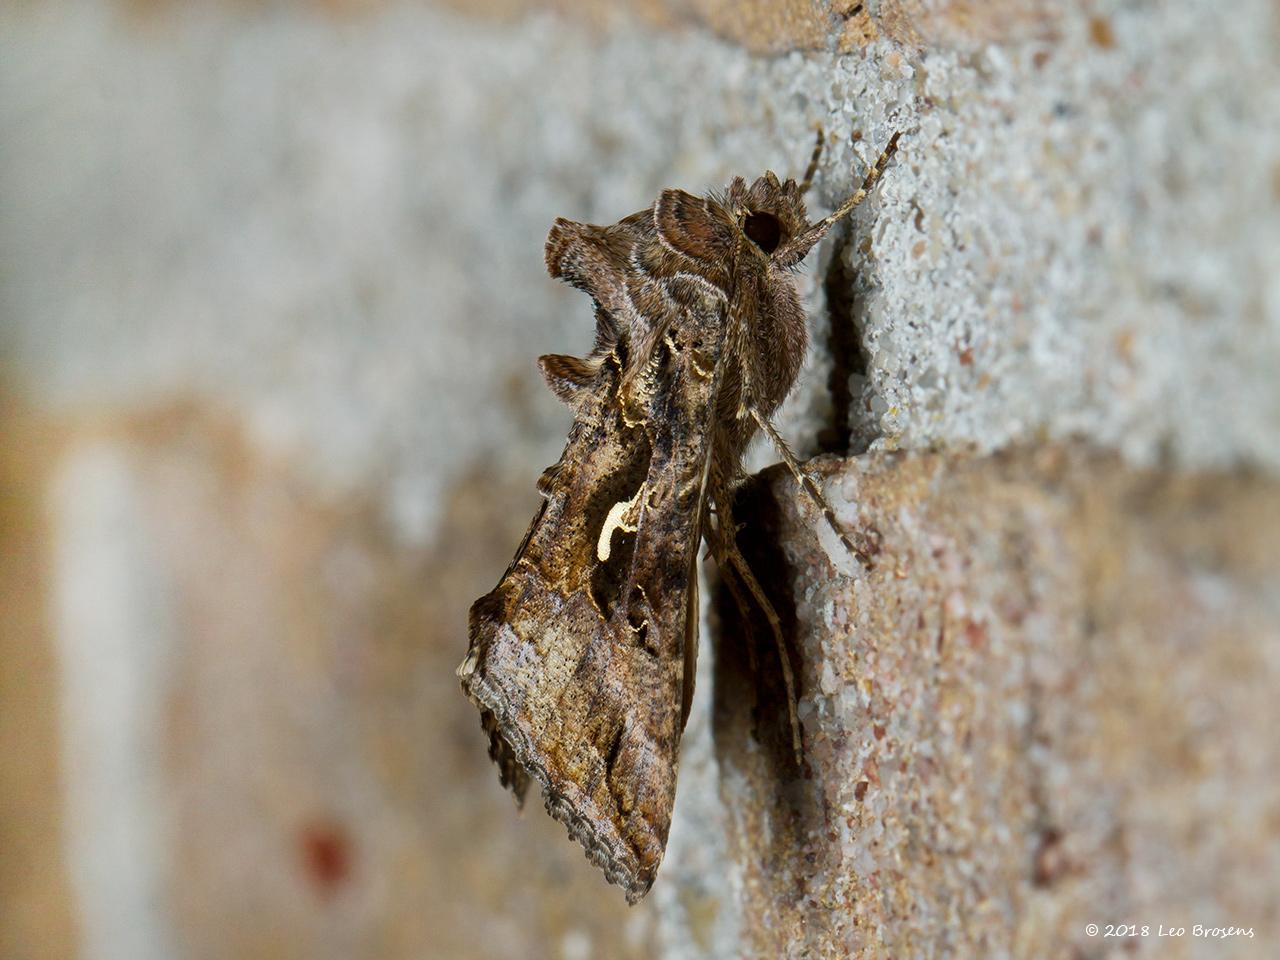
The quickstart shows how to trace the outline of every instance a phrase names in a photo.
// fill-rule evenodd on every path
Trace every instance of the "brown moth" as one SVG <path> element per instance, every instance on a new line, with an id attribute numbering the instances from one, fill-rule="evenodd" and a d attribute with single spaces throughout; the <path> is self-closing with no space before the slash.
<path id="1" fill-rule="evenodd" d="M 765 611 L 781 647 L 777 617 L 736 546 L 730 509 L 744 451 L 758 429 L 766 433 L 834 527 L 834 516 L 768 420 L 794 384 L 806 347 L 806 325 L 791 271 L 831 228 L 866 196 L 897 146 L 896 133 L 858 190 L 828 217 L 810 224 L 802 198 L 816 169 L 822 134 L 801 184 L 767 173 L 749 186 L 737 177 L 723 194 L 700 197 L 670 188 L 650 207 L 608 227 L 556 220 L 545 244 L 547 271 L 589 294 L 595 303 L 596 343 L 587 358 L 547 355 L 538 361 L 549 387 L 574 410 L 574 421 L 562 456 L 537 482 L 543 501 L 502 581 L 470 608 L 470 649 L 458 672 L 464 690 L 478 707 L 502 781 L 522 803 L 531 778 L 539 783 L 549 811 L 633 904 L 649 891 L 664 853 L 674 800 L 679 743 L 692 697 L 698 622 L 696 559 L 703 538 L 741 603 L 743 587 Z M 791 704 L 794 747 L 801 748 L 789 661 L 783 651 L 782 666 Z"/>

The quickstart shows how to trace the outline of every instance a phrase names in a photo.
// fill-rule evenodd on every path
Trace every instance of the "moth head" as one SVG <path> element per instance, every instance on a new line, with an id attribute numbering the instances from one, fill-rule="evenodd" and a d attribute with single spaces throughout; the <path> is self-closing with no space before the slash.
<path id="1" fill-rule="evenodd" d="M 726 199 L 742 233 L 749 242 L 767 258 L 807 226 L 807 217 L 800 189 L 793 179 L 781 184 L 773 172 L 769 171 L 757 179 L 748 187 L 742 178 L 737 178 L 730 184 Z"/>

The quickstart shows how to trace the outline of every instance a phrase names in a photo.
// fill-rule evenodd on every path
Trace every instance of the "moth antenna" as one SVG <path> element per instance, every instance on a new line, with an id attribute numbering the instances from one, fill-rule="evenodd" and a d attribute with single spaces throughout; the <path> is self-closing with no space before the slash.
<path id="1" fill-rule="evenodd" d="M 871 562 L 866 552 L 856 547 L 838 524 L 833 510 L 823 494 L 810 477 L 804 471 L 784 440 L 768 420 L 753 406 L 750 411 L 754 419 L 776 448 L 803 491 L 822 512 L 827 523 L 848 551 L 867 569 L 871 569 Z"/>
<path id="2" fill-rule="evenodd" d="M 718 565 L 723 562 L 734 569 L 767 619 L 779 657 L 788 705 L 788 715 L 793 750 L 798 767 L 803 768 L 803 743 L 798 711 L 798 692 L 780 620 L 770 600 L 736 545 L 736 529 L 733 523 L 723 482 L 719 480 L 716 485 L 718 493 L 715 497 L 718 515 L 716 552 Z M 731 577 L 726 579 L 746 622 L 748 611 L 740 592 L 734 585 Z"/>
<path id="3" fill-rule="evenodd" d="M 734 545 L 730 551 L 729 560 L 760 607 L 769 623 L 781 665 L 787 700 L 789 723 L 793 750 L 798 767 L 803 768 L 803 743 L 798 711 L 798 694 L 789 654 L 782 631 L 780 618 L 741 554 Z"/>
<path id="4" fill-rule="evenodd" d="M 733 597 L 744 623 L 748 622 L 751 606 L 742 591 L 736 576 L 725 576 L 724 581 Z M 748 666 L 753 676 L 759 676 L 759 667 L 754 644 L 747 643 Z M 717 557 L 717 565 L 723 562 L 726 567 L 733 565 L 727 557 Z"/>
<path id="5" fill-rule="evenodd" d="M 798 187 L 800 195 L 805 195 L 811 186 L 817 170 L 825 139 L 823 126 L 819 122 L 816 126 L 816 141 L 805 173 Z"/>
<path id="6" fill-rule="evenodd" d="M 860 188 L 847 198 L 836 210 L 795 237 L 774 254 L 774 262 L 784 268 L 793 265 L 803 258 L 834 224 L 850 213 L 868 194 L 883 172 L 897 148 L 900 132 L 895 132 L 874 165 L 869 169 Z"/>

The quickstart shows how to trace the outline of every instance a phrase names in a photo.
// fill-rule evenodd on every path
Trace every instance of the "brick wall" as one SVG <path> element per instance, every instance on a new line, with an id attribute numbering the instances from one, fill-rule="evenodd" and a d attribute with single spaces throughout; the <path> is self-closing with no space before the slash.
<path id="1" fill-rule="evenodd" d="M 0 954 L 6 957 L 368 957 L 1111 956 L 1271 956 L 1278 937 L 1275 749 L 1280 470 L 1280 28 L 1273 3 L 1146 5 L 654 2 L 629 12 L 616 4 L 116 5 L 17 7 L 0 13 L 0 284 L 3 672 L 0 676 Z M 555 216 L 611 223 L 673 185 L 700 192 L 740 174 L 800 172 L 817 122 L 828 132 L 813 209 L 843 197 L 894 129 L 903 144 L 880 189 L 800 274 L 814 347 L 778 425 L 822 478 L 844 521 L 880 532 L 875 570 L 857 577 L 785 475 L 773 469 L 743 492 L 744 539 L 788 611 L 808 753 L 802 778 L 777 758 L 778 678 L 727 609 L 706 601 L 698 694 L 683 748 L 675 824 L 658 885 L 630 909 L 535 804 L 519 816 L 485 755 L 482 733 L 452 673 L 466 646 L 466 608 L 505 568 L 537 500 L 533 480 L 559 453 L 568 417 L 540 382 L 533 357 L 589 347 L 589 304 L 544 275 L 541 244 Z M 1088 922 L 1188 928 L 1182 937 L 1089 938 Z M 1253 939 L 1196 939 L 1194 924 L 1253 927 Z"/>

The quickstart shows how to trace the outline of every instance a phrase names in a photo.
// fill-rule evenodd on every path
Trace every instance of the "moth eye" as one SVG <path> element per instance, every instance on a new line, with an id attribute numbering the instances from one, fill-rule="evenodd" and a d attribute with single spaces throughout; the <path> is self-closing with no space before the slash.
<path id="1" fill-rule="evenodd" d="M 748 238 L 767 254 L 774 252 L 781 242 L 782 229 L 779 221 L 773 214 L 756 212 L 748 215 L 743 223 L 743 229 Z"/>

